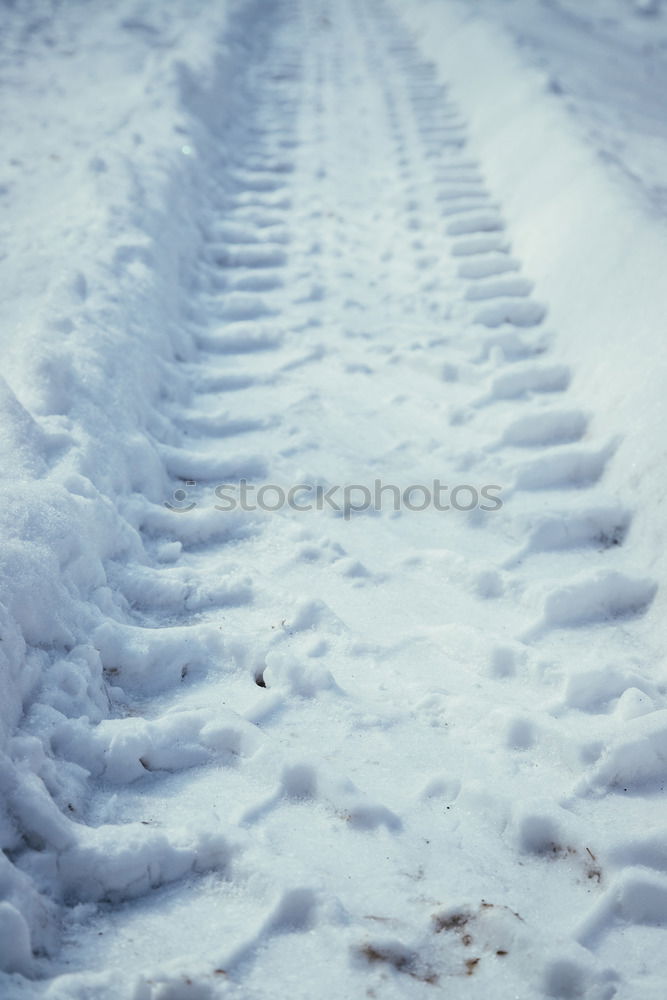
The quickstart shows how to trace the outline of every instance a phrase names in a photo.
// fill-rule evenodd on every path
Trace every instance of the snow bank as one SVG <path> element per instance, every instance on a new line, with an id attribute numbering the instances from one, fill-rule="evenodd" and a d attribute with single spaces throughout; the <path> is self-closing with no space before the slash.
<path id="1" fill-rule="evenodd" d="M 247 725 L 185 713 L 141 725 L 124 715 L 124 684 L 141 694 L 179 681 L 189 670 L 233 661 L 219 632 L 205 633 L 194 650 L 185 629 L 151 630 L 137 611 L 150 585 L 151 567 L 220 529 L 219 519 L 195 515 L 185 524 L 162 505 L 173 489 L 163 467 L 163 452 L 179 445 L 171 426 L 157 411 L 158 402 L 187 402 L 175 360 L 187 361 L 195 348 L 183 318 L 192 260 L 202 236 L 193 211 L 208 183 L 209 127 L 231 113 L 234 103 L 218 98 L 248 44 L 230 32 L 219 49 L 230 5 L 185 2 L 157 6 L 124 0 L 93 9 L 77 2 L 52 9 L 24 1 L 14 7 L 2 39 L 4 147 L 14 151 L 0 185 L 12 234 L 11 253 L 0 260 L 4 320 L 0 332 L 0 458 L 6 473 L 0 489 L 0 970 L 35 975 L 56 944 L 57 900 L 119 899 L 204 867 L 225 867 L 230 847 L 219 837 L 180 829 L 157 833 L 140 825 L 91 829 L 79 822 L 90 774 L 131 781 L 140 770 L 170 767 L 170 740 L 179 739 L 193 764 L 215 753 L 251 752 Z M 211 598 L 193 591 L 187 580 L 175 578 L 160 599 L 171 608 Z M 233 602 L 235 589 L 224 580 L 218 593 Z M 152 544 L 151 528 L 172 541 Z"/>

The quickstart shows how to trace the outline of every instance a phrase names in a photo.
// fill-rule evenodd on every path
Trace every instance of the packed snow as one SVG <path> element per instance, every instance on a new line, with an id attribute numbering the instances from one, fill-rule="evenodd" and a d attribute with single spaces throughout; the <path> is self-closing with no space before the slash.
<path id="1" fill-rule="evenodd" d="M 453 997 L 663 1000 L 667 978 L 667 743 L 665 471 L 667 263 L 665 212 L 667 5 L 654 0 L 169 0 L 19 0 L 5 6 L 1 42 L 0 452 L 5 470 L 0 511 L 0 990 L 1 1000 L 241 1000 Z"/>

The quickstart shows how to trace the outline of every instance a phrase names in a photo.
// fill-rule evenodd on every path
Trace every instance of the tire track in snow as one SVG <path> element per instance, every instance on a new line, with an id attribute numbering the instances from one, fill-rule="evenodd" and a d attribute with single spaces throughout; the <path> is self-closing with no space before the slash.
<path id="1" fill-rule="evenodd" d="M 545 407 L 539 395 L 559 394 L 568 389 L 571 375 L 567 365 L 524 361 L 528 357 L 544 354 L 547 349 L 544 338 L 520 336 L 522 328 L 541 327 L 547 309 L 529 297 L 534 285 L 524 277 L 488 278 L 506 269 L 518 270 L 517 262 L 508 257 L 509 244 L 487 239 L 486 233 L 505 230 L 500 213 L 488 210 L 489 196 L 481 186 L 477 192 L 478 207 L 460 200 L 462 191 L 446 179 L 437 186 L 436 198 L 447 206 L 452 199 L 458 219 L 445 225 L 448 236 L 470 236 L 482 242 L 455 241 L 451 248 L 452 254 L 466 258 L 458 273 L 469 282 L 464 295 L 465 302 L 486 304 L 471 315 L 474 337 L 482 341 L 482 356 L 474 360 L 480 366 L 486 360 L 485 392 L 474 405 L 484 407 L 503 405 L 506 412 L 516 411 L 516 404 L 531 404 L 530 414 L 511 416 L 494 452 L 509 448 L 532 449 L 531 459 L 524 459 L 520 452 L 514 468 L 515 487 L 520 491 L 585 488 L 598 483 L 614 450 L 613 443 L 581 448 L 578 443 L 587 435 L 588 416 L 581 409 L 562 412 Z M 627 512 L 620 512 L 610 525 L 608 514 L 597 519 L 597 509 L 580 514 L 580 530 L 553 532 L 554 546 L 580 548 L 586 540 L 603 548 L 623 542 L 631 520 Z M 433 151 L 432 136 L 450 135 L 449 116 L 458 112 L 446 103 L 445 90 L 434 84 L 416 89 L 413 82 L 411 91 L 427 156 Z M 627 603 L 619 593 L 616 602 L 610 592 L 610 605 L 599 605 L 599 617 L 612 619 L 643 611 L 652 598 L 655 586 L 649 581 L 636 587 L 627 582 Z M 414 71 L 416 52 L 402 41 L 394 45 L 408 74 Z M 457 152 L 465 146 L 465 132 L 457 124 L 452 145 Z M 479 336 L 479 328 L 501 329 L 496 337 Z M 573 622 L 585 621 L 588 615 L 580 608 L 573 612 Z M 545 540 L 549 533 L 539 522 L 534 532 Z M 466 159 L 460 165 L 454 155 L 449 167 L 471 167 Z M 455 413 L 454 420 L 469 421 L 470 413 Z M 526 557 L 531 551 L 530 541 L 518 558 Z M 456 371 L 448 367 L 447 378 L 456 379 Z M 583 524 L 591 534 L 588 540 L 583 533 Z M 566 613 L 558 624 L 568 624 Z"/>
<path id="2" fill-rule="evenodd" d="M 540 593 L 544 601 L 541 622 L 527 634 L 532 641 L 545 640 L 553 629 L 576 629 L 558 649 L 559 663 L 571 662 L 563 700 L 554 713 L 559 716 L 571 709 L 597 714 L 605 710 L 601 701 L 611 674 L 617 681 L 619 719 L 610 727 L 595 727 L 605 736 L 582 751 L 582 763 L 593 763 L 592 772 L 575 786 L 575 798 L 564 804 L 584 814 L 593 812 L 576 804 L 576 796 L 599 792 L 649 791 L 630 840 L 614 837 L 606 859 L 615 875 L 599 902 L 584 919 L 575 938 L 595 950 L 616 927 L 664 920 L 663 860 L 654 853 L 655 838 L 640 833 L 652 810 L 651 786 L 662 774 L 658 747 L 664 738 L 663 695 L 640 669 L 641 659 L 649 657 L 638 635 L 620 623 L 641 616 L 655 595 L 656 583 L 614 567 L 616 551 L 626 542 L 633 514 L 603 495 L 604 471 L 614 452 L 614 442 L 590 446 L 589 414 L 581 409 L 538 405 L 539 393 L 560 394 L 570 387 L 567 367 L 523 362 L 524 357 L 544 352 L 549 340 L 540 339 L 533 348 L 511 328 L 539 327 L 545 316 L 545 308 L 528 300 L 533 284 L 515 275 L 519 263 L 508 257 L 510 246 L 487 233 L 504 231 L 501 217 L 470 204 L 446 227 L 450 236 L 468 235 L 473 239 L 453 244 L 452 253 L 464 259 L 458 274 L 470 283 L 464 299 L 491 304 L 473 315 L 475 325 L 509 331 L 503 341 L 484 343 L 481 361 L 490 358 L 493 350 L 503 374 L 494 377 L 479 405 L 495 407 L 511 399 L 531 412 L 509 418 L 501 435 L 491 447 L 494 455 L 513 452 L 516 493 L 539 491 L 547 499 L 539 508 L 527 501 L 519 521 L 526 540 L 504 565 L 516 573 L 545 552 L 551 558 L 547 574 L 542 561 Z M 547 856 L 561 844 L 568 817 L 547 808 L 542 817 L 526 815 L 521 838 L 526 850 Z M 545 973 L 550 995 L 567 995 L 586 986 L 585 962 L 576 959 L 551 962 Z M 599 657 L 613 656 L 612 645 L 600 639 L 600 625 L 614 630 L 612 640 L 625 649 L 620 666 L 599 666 Z M 607 804 L 606 817 L 620 831 L 629 819 L 626 803 L 618 799 Z M 512 726 L 517 747 L 531 746 L 534 738 L 528 721 Z M 430 114 L 424 130 L 428 150 L 432 133 L 445 134 L 451 110 L 446 110 L 438 127 Z M 410 73 L 417 53 L 401 41 L 396 46 L 405 70 Z M 427 110 L 441 116 L 443 93 L 435 88 Z M 593 500 L 568 502 L 562 491 L 593 492 Z M 602 870 L 589 848 L 592 878 L 602 881 Z M 544 577 L 554 576 L 554 562 L 560 572 L 544 593 Z M 605 959 L 614 961 L 613 945 L 600 950 Z M 498 670 L 505 673 L 512 658 L 502 656 Z M 470 412 L 455 413 L 455 422 L 468 422 Z M 661 874 L 644 874 L 636 866 L 646 866 Z M 445 377 L 458 378 L 456 368 L 449 368 Z M 592 554 L 597 556 L 598 567 L 591 573 Z M 558 555 L 570 557 L 558 566 Z M 449 190 L 438 196 L 447 203 Z M 650 914 L 645 900 L 654 899 Z M 450 193 L 458 200 L 463 192 Z"/>
<path id="3" fill-rule="evenodd" d="M 460 112 L 396 19 L 381 4 L 276 4 L 250 52 L 234 120 L 216 141 L 209 211 L 188 319 L 198 351 L 180 366 L 191 392 L 168 402 L 157 432 L 175 488 L 194 480 L 198 508 L 185 515 L 145 505 L 138 516 L 156 566 L 117 579 L 128 600 L 128 623 L 109 623 L 96 638 L 108 672 L 130 694 L 121 714 L 90 733 L 85 762 L 105 783 L 90 812 L 98 840 L 60 865 L 87 863 L 88 878 L 67 888 L 72 900 L 103 902 L 85 932 L 75 921 L 65 961 L 101 968 L 129 948 L 133 972 L 159 967 L 145 990 L 189 976 L 213 989 L 220 978 L 250 996 L 326 954 L 340 978 L 331 996 L 371 988 L 426 993 L 450 976 L 471 975 L 484 992 L 499 962 L 509 995 L 525 987 L 527 941 L 543 967 L 538 989 L 579 989 L 599 973 L 584 955 L 569 956 L 573 914 L 597 898 L 580 940 L 593 941 L 609 913 L 641 922 L 642 915 L 590 860 L 587 823 L 601 837 L 588 787 L 612 787 L 623 753 L 623 735 L 595 760 L 595 748 L 571 744 L 568 717 L 595 709 L 595 678 L 572 670 L 557 704 L 557 684 L 591 647 L 602 658 L 640 643 L 632 619 L 650 603 L 654 585 L 629 575 L 626 552 L 632 516 L 604 496 L 604 471 L 614 443 L 589 441 L 591 415 L 568 396 L 573 376 L 514 257 L 503 221 L 468 150 Z M 503 511 L 492 518 L 364 515 L 341 519 L 219 513 L 209 503 L 214 485 L 246 476 L 277 482 L 426 481 L 443 468 L 467 481 L 512 482 Z M 641 671 L 619 666 L 619 693 L 641 689 Z M 615 850 L 623 867 L 651 853 L 624 840 Z M 544 895 L 558 900 L 544 928 Z M 72 754 L 66 733 L 56 749 Z"/>

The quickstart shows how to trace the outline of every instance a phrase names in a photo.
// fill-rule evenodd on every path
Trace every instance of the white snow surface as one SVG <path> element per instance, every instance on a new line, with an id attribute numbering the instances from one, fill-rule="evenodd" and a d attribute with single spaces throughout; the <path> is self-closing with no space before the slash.
<path id="1" fill-rule="evenodd" d="M 217 0 L 17 0 L 4 6 L 0 58 L 0 203 L 2 213 L 0 358 L 0 999 L 5 1000 L 240 1000 L 447 997 L 663 1000 L 667 975 L 667 754 L 665 473 L 667 264 L 665 205 L 667 10 L 658 0 Z M 227 510 L 242 481 L 314 492 L 357 484 L 337 509 Z M 461 502 L 446 509 L 392 509 L 393 488 L 415 487 L 412 507 L 436 480 Z M 361 503 L 377 481 L 386 489 L 380 510 Z"/>

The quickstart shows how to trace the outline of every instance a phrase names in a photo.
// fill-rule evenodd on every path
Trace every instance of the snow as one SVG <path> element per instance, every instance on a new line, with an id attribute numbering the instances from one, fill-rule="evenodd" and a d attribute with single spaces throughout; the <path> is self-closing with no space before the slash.
<path id="1" fill-rule="evenodd" d="M 0 51 L 4 156 L 0 169 L 4 248 L 0 261 L 0 455 L 6 469 L 0 514 L 0 993 L 6 1000 L 146 1000 L 467 996 L 656 1000 L 664 995 L 667 900 L 664 800 L 667 736 L 663 429 L 665 372 L 664 88 L 667 12 L 661 2 L 533 0 L 399 0 L 52 3 L 20 0 L 8 11 Z"/>

